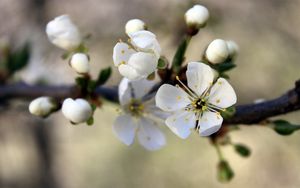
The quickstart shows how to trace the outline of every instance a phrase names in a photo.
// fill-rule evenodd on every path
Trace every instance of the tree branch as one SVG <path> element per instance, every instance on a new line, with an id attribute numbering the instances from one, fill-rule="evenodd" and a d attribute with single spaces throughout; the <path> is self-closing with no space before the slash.
<path id="1" fill-rule="evenodd" d="M 230 125 L 243 124 L 247 124 L 249 125 L 258 123 L 268 118 L 279 115 L 299 110 L 300 108 L 300 80 L 298 80 L 295 85 L 295 88 L 289 91 L 283 95 L 275 99 L 256 104 L 253 103 L 251 104 L 240 105 L 236 106 L 236 112 L 234 116 L 228 119 L 224 120 L 224 124 Z M 50 96 L 60 100 L 70 97 L 75 98 L 80 96 L 80 89 L 75 86 L 44 86 L 30 85 L 23 83 L 16 83 L 18 84 L 6 85 L 0 85 L 0 100 L 7 100 L 17 98 L 28 99 L 32 99 L 36 98 L 40 96 Z M 118 101 L 117 87 L 108 87 L 100 86 L 95 90 L 95 94 L 106 99 L 114 102 Z"/>

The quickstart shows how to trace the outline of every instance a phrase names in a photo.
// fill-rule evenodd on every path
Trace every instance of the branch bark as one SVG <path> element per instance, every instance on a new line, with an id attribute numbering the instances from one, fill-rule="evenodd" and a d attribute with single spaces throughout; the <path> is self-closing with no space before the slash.
<path id="1" fill-rule="evenodd" d="M 266 101 L 261 103 L 255 104 L 254 103 L 241 105 L 236 106 L 236 111 L 235 115 L 228 119 L 224 120 L 224 124 L 228 125 L 245 124 L 249 125 L 256 124 L 271 117 L 299 110 L 300 108 L 300 80 L 297 80 L 295 86 L 295 87 L 281 96 L 272 100 Z M 16 98 L 28 99 L 32 99 L 36 98 L 40 96 L 50 96 L 55 98 L 59 100 L 70 97 L 75 98 L 80 96 L 80 89 L 75 86 L 69 86 L 65 85 L 59 86 L 44 86 L 30 85 L 23 83 L 16 83 L 18 84 L 6 85 L 0 85 L 0 100 L 8 100 Z M 95 94 L 106 99 L 114 102 L 118 102 L 118 94 L 117 87 L 110 87 L 100 86 L 95 90 Z"/>

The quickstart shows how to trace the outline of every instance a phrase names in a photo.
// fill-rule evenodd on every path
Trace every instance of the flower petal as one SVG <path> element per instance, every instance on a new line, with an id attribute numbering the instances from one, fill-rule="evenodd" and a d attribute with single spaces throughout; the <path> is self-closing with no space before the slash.
<path id="1" fill-rule="evenodd" d="M 196 118 L 194 113 L 183 110 L 178 110 L 180 111 L 175 112 L 175 114 L 171 116 L 168 117 L 165 122 L 168 127 L 178 136 L 183 139 L 185 139 L 190 135 L 191 131 L 190 129 L 195 127 L 196 122 Z"/>
<path id="2" fill-rule="evenodd" d="M 131 145 L 133 143 L 135 135 L 135 132 L 137 128 L 137 125 L 133 118 L 129 115 L 120 115 L 122 116 L 118 116 L 113 125 L 113 131 L 120 141 L 127 145 Z"/>
<path id="3" fill-rule="evenodd" d="M 233 105 L 237 102 L 237 97 L 235 92 L 231 85 L 228 82 L 228 81 L 223 78 L 219 78 L 216 83 L 215 83 L 211 89 L 209 97 L 208 102 L 218 107 L 225 108 L 227 108 Z"/>
<path id="4" fill-rule="evenodd" d="M 131 39 L 131 43 L 137 48 L 142 51 L 147 52 L 153 52 L 158 59 L 160 57 L 161 49 L 161 48 L 157 40 L 155 35 L 152 32 L 143 30 L 144 31 L 138 31 L 133 33 L 129 35 Z"/>
<path id="5" fill-rule="evenodd" d="M 153 54 L 149 53 L 141 52 L 136 52 L 138 53 L 134 53 L 130 58 L 128 62 L 128 66 L 129 65 L 136 70 L 138 74 L 143 75 L 143 77 L 147 77 L 147 76 L 155 71 L 157 67 L 158 61 L 158 60 Z"/>
<path id="6" fill-rule="evenodd" d="M 203 63 L 199 62 L 189 62 L 188 65 L 186 73 L 188 85 L 189 89 L 190 88 L 200 96 L 200 95 L 212 85 L 214 78 L 214 74 L 212 69 L 207 65 Z"/>
<path id="7" fill-rule="evenodd" d="M 158 90 L 155 97 L 156 102 L 156 106 L 165 111 L 175 111 L 183 108 L 190 104 L 190 101 L 188 97 L 188 94 L 181 89 L 174 86 L 167 84 L 163 84 Z"/>
<path id="8" fill-rule="evenodd" d="M 138 73 L 132 66 L 124 64 L 121 64 L 118 68 L 119 71 L 121 75 L 129 79 L 130 80 L 137 80 L 143 78 L 144 76 Z"/>
<path id="9" fill-rule="evenodd" d="M 122 64 L 127 64 L 129 59 L 131 55 L 135 53 L 135 51 L 127 44 L 123 42 L 118 42 L 115 46 L 113 50 L 113 57 L 114 65 L 117 66 L 121 65 Z"/>
<path id="10" fill-rule="evenodd" d="M 200 120 L 199 121 L 199 125 L 200 127 L 199 132 L 201 136 L 208 136 L 218 131 L 221 127 L 223 120 L 222 116 L 220 114 L 208 111 L 207 111 L 205 112 L 204 112 Z"/>
<path id="11" fill-rule="evenodd" d="M 136 99 L 140 99 L 144 97 L 152 88 L 156 83 L 155 81 L 144 79 L 133 81 L 130 80 L 126 78 L 123 78 L 119 85 L 119 100 L 122 106 L 128 103 L 132 97 L 132 96 Z"/>
<path id="12" fill-rule="evenodd" d="M 130 102 L 131 98 L 131 89 L 127 86 L 129 86 L 129 79 L 125 78 L 123 78 L 120 83 L 118 89 L 118 91 L 119 101 L 122 106 L 128 104 Z"/>
<path id="13" fill-rule="evenodd" d="M 165 136 L 153 121 L 145 118 L 141 118 L 139 124 L 140 125 L 137 134 L 139 141 L 140 144 L 144 147 L 149 150 L 157 150 L 164 146 L 166 143 Z"/>

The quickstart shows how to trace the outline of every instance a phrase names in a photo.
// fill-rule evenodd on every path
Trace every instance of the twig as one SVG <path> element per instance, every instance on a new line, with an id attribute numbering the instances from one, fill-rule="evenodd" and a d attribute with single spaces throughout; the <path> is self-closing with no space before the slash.
<path id="1" fill-rule="evenodd" d="M 245 124 L 250 125 L 258 123 L 271 117 L 299 110 L 300 108 L 300 80 L 297 80 L 295 86 L 295 88 L 289 91 L 285 94 L 275 99 L 256 104 L 253 103 L 251 104 L 240 105 L 236 106 L 236 112 L 234 116 L 228 119 L 224 120 L 224 124 L 228 125 Z M 10 100 L 16 98 L 29 99 L 33 99 L 40 96 L 50 96 L 60 100 L 70 97 L 73 98 L 80 96 L 80 89 L 75 86 L 44 86 L 30 85 L 23 83 L 16 83 L 18 84 L 4 85 L 0 85 L 0 100 Z M 96 88 L 95 94 L 106 99 L 114 102 L 118 102 L 118 92 L 117 87 L 109 87 L 101 86 Z"/>

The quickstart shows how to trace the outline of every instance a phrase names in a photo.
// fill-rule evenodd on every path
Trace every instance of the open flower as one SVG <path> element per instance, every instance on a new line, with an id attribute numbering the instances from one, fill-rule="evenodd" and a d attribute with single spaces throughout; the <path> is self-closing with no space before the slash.
<path id="1" fill-rule="evenodd" d="M 131 81 L 124 77 L 119 86 L 119 100 L 122 108 L 122 112 L 116 119 L 113 126 L 113 130 L 116 135 L 124 144 L 129 145 L 133 143 L 136 133 L 140 144 L 144 147 L 149 150 L 155 150 L 159 149 L 164 146 L 166 142 L 165 137 L 158 127 L 159 122 L 165 113 L 158 109 L 155 105 L 153 100 L 144 100 L 145 95 L 151 90 L 155 83 L 154 81 L 149 81 L 145 79 L 140 80 L 136 81 Z"/>
<path id="2" fill-rule="evenodd" d="M 131 80 L 136 80 L 140 79 L 145 78 L 156 70 L 161 50 L 160 46 L 154 34 L 148 31 L 139 31 L 129 34 L 130 39 L 128 43 L 122 42 L 118 42 L 115 46 L 113 50 L 113 57 L 114 65 L 117 66 L 121 75 Z"/>
<path id="3" fill-rule="evenodd" d="M 176 135 L 184 139 L 188 137 L 191 133 L 190 129 L 193 128 L 199 132 L 201 136 L 208 136 L 214 133 L 220 129 L 223 119 L 219 112 L 235 104 L 237 99 L 235 92 L 230 84 L 225 79 L 219 78 L 213 85 L 214 79 L 214 74 L 212 69 L 207 64 L 196 62 L 190 62 L 188 65 L 186 74 L 187 78 L 187 86 L 185 85 L 177 78 L 182 87 L 177 86 L 177 87 L 167 84 L 162 85 L 159 89 L 156 95 L 156 106 L 165 111 L 172 112 L 174 113 L 166 119 L 165 123 Z"/>
<path id="4" fill-rule="evenodd" d="M 73 50 L 79 46 L 82 40 L 80 33 L 77 27 L 72 21 L 68 15 L 62 15 L 57 17 L 53 20 L 48 23 L 46 27 L 46 32 L 51 43 L 61 48 L 69 51 Z"/>

